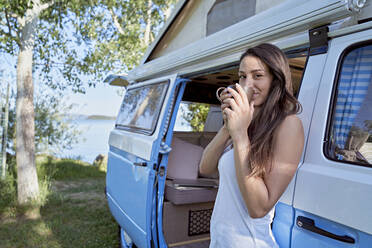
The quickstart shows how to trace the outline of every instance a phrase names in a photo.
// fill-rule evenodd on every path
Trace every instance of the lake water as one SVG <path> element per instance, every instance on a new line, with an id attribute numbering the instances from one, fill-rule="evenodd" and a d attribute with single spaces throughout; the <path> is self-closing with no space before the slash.
<path id="1" fill-rule="evenodd" d="M 73 146 L 73 149 L 69 150 L 64 150 L 56 156 L 63 158 L 68 158 L 79 159 L 86 162 L 93 163 L 94 159 L 100 154 L 107 155 L 109 148 L 108 142 L 110 131 L 114 128 L 115 120 L 98 120 L 78 119 L 74 121 L 77 125 L 78 130 L 82 132 L 80 137 L 78 138 L 79 142 Z M 179 110 L 177 117 L 175 125 L 175 130 L 180 131 L 190 131 L 191 128 L 182 117 L 181 112 Z"/>
<path id="2" fill-rule="evenodd" d="M 107 155 L 109 147 L 108 144 L 109 135 L 115 124 L 115 120 L 78 120 L 74 122 L 77 124 L 78 131 L 79 129 L 82 133 L 78 140 L 79 140 L 78 144 L 75 144 L 71 150 L 65 150 L 58 156 L 68 158 L 78 158 L 86 162 L 92 163 L 98 154 L 102 154 Z"/>

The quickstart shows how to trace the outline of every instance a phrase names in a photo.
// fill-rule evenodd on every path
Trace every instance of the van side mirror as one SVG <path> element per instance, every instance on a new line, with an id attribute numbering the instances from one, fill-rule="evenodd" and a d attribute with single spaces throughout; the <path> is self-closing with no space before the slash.
<path id="1" fill-rule="evenodd" d="M 109 85 L 125 87 L 126 88 L 129 84 L 129 82 L 126 74 L 117 75 L 115 74 L 110 74 L 105 78 L 103 82 L 106 83 L 110 84 Z"/>

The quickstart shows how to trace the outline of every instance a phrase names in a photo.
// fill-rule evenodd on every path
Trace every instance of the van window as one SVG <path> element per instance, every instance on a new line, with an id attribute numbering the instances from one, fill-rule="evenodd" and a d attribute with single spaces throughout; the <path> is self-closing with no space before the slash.
<path id="1" fill-rule="evenodd" d="M 199 103 L 191 102 L 187 102 L 183 101 L 180 105 L 180 108 L 177 114 L 176 122 L 175 124 L 174 131 L 197 132 L 203 132 L 208 113 L 210 109 L 210 104 Z"/>
<path id="2" fill-rule="evenodd" d="M 372 44 L 366 46 L 358 47 L 351 50 L 344 55 L 340 67 L 335 94 L 333 112 L 329 135 L 329 143 L 326 152 L 331 159 L 353 163 L 372 167 L 372 73 Z"/>
<path id="3" fill-rule="evenodd" d="M 118 116 L 116 122 L 116 128 L 131 129 L 134 131 L 151 135 L 155 128 L 161 108 L 163 101 L 165 97 L 168 86 L 168 81 L 167 81 L 156 84 L 143 86 L 138 88 L 129 89 L 126 93 L 122 102 Z"/>
<path id="4" fill-rule="evenodd" d="M 204 103 L 196 102 L 183 101 L 180 106 L 173 131 L 173 138 L 177 138 L 183 141 L 197 146 L 192 146 L 199 152 L 201 148 L 205 148 L 211 141 L 222 126 L 223 124 L 223 120 L 221 110 L 219 105 Z M 180 142 L 178 142 L 174 139 L 175 143 L 172 142 L 173 149 L 175 149 L 175 145 L 180 145 Z"/>
<path id="5" fill-rule="evenodd" d="M 303 74 L 305 70 L 307 57 L 308 57 L 308 48 L 307 46 L 299 48 L 287 51 L 286 50 L 286 55 L 289 63 L 292 80 L 292 86 L 293 94 L 297 99 L 298 97 L 301 85 Z"/>
<path id="6" fill-rule="evenodd" d="M 207 36 L 208 36 L 230 26 L 257 14 L 261 12 L 269 9 L 285 1 L 285 0 L 227 0 L 215 0 L 213 5 L 209 10 L 207 16 L 207 23 L 206 32 Z"/>

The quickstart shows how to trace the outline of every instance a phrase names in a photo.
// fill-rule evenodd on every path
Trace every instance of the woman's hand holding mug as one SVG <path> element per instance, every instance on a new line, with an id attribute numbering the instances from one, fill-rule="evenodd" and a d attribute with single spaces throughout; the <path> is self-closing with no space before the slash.
<path id="1" fill-rule="evenodd" d="M 221 103 L 221 107 L 222 113 L 226 107 L 231 108 L 228 104 L 224 103 L 224 100 L 233 96 L 228 92 L 227 88 L 231 88 L 236 91 L 237 91 L 235 83 L 226 87 L 219 87 L 216 92 L 216 96 L 217 98 Z M 245 87 L 243 88 L 247 95 L 248 101 L 249 102 L 251 102 L 253 95 L 253 89 L 249 87 Z M 223 118 L 225 123 L 227 122 L 227 119 L 225 114 L 223 114 Z"/>

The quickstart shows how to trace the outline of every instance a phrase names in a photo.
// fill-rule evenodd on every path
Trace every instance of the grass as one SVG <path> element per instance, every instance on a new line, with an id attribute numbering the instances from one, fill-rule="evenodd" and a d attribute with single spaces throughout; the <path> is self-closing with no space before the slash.
<path id="1" fill-rule="evenodd" d="M 9 177 L 6 191 L 4 187 L 0 188 L 1 193 L 0 206 L 0 248 L 6 248 L 25 247 L 29 248 L 86 247 L 119 247 L 117 236 L 117 224 L 110 214 L 104 194 L 106 172 L 100 167 L 96 167 L 86 163 L 69 159 L 56 159 L 45 156 L 37 157 L 38 176 L 40 181 L 41 190 L 45 196 L 40 208 L 40 214 L 38 218 L 30 218 L 25 215 L 25 207 L 16 206 L 14 182 Z"/>

